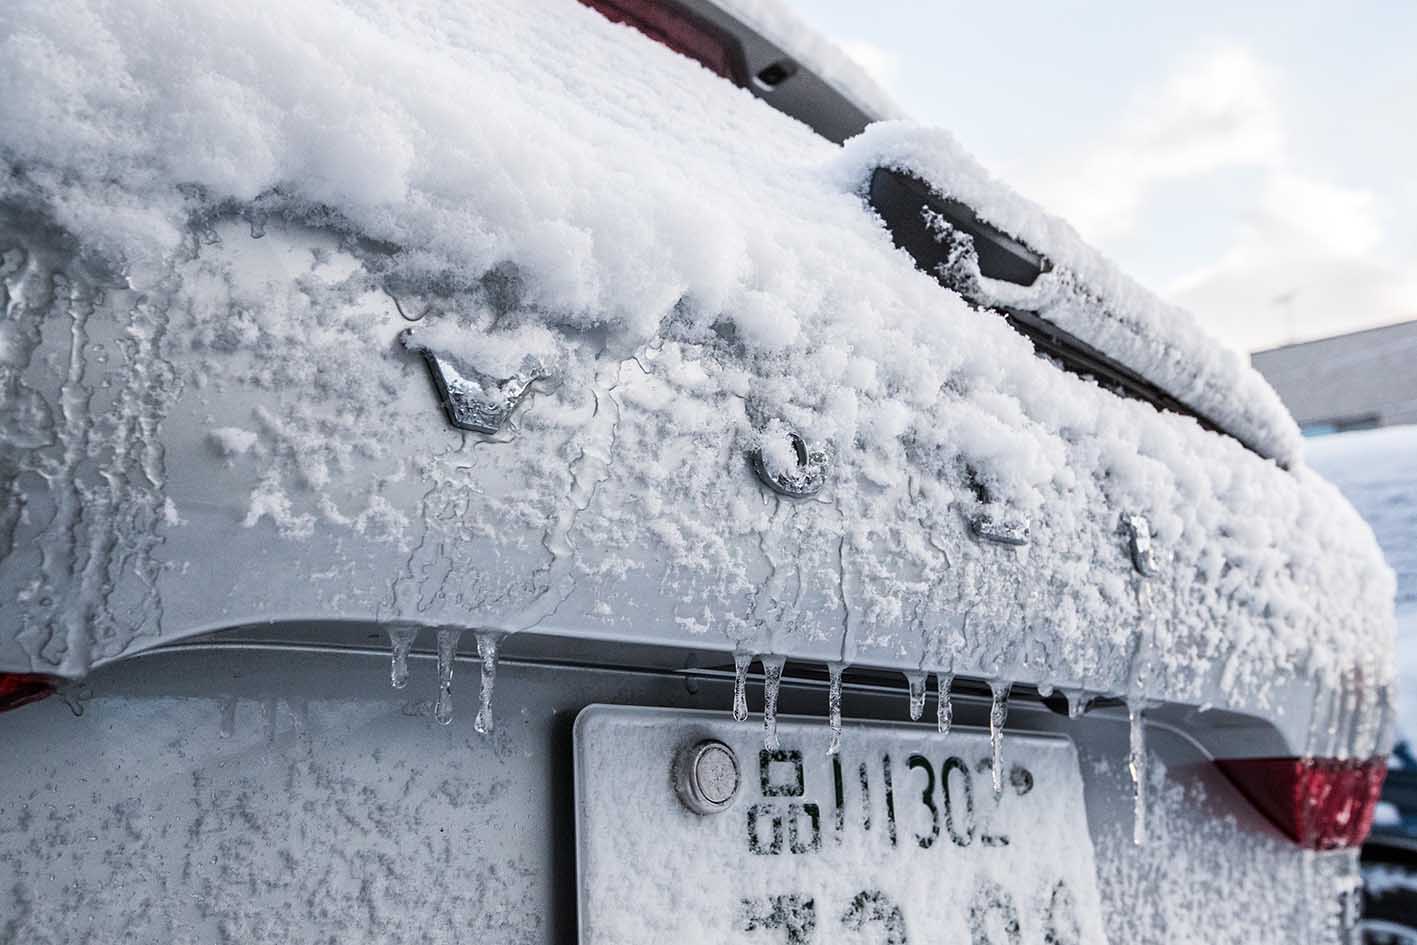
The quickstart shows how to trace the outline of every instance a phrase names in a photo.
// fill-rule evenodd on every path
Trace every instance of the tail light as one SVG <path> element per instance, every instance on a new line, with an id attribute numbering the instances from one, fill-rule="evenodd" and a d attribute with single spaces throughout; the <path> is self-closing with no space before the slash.
<path id="1" fill-rule="evenodd" d="M 47 697 L 56 691 L 56 681 L 53 677 L 36 674 L 14 674 L 0 673 L 0 712 L 12 710 Z"/>
<path id="2" fill-rule="evenodd" d="M 1219 761 L 1221 770 L 1262 814 L 1293 840 L 1307 849 L 1322 850 L 1361 846 L 1369 834 L 1386 771 L 1385 758 L 1362 760 L 1268 758 Z"/>
<path id="3" fill-rule="evenodd" d="M 728 34 L 691 13 L 663 0 L 579 0 L 582 4 L 596 10 L 609 20 L 631 26 L 655 41 L 698 62 L 720 76 L 740 86 L 745 84 L 741 52 L 736 41 Z"/>

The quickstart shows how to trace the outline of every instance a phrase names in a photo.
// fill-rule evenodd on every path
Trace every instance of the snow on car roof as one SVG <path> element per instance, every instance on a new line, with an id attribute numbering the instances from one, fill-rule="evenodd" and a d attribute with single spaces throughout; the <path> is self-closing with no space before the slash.
<path id="1" fill-rule="evenodd" d="M 1301 465 L 1290 474 L 1188 418 L 1122 399 L 1035 356 L 1029 341 L 916 270 L 861 201 L 852 169 L 901 140 L 936 173 L 956 172 L 928 155 L 963 158 L 944 137 L 887 126 L 844 151 L 691 62 L 568 0 L 252 3 L 229 8 L 150 0 L 115 5 L 14 0 L 0 9 L 0 199 L 40 211 L 137 287 L 161 285 L 181 265 L 186 294 L 220 290 L 218 274 L 192 272 L 191 225 L 225 211 L 331 227 L 388 250 L 363 278 L 430 311 L 411 344 L 488 378 L 529 367 L 552 378 L 536 408 L 574 436 L 585 391 L 612 388 L 623 417 L 603 447 L 604 477 L 571 501 L 542 447 L 523 438 L 499 452 L 503 470 L 525 469 L 526 488 L 488 504 L 476 538 L 496 547 L 459 565 L 475 569 L 507 541 L 556 557 L 545 573 L 571 583 L 533 618 L 484 596 L 458 595 L 417 614 L 418 620 L 513 629 L 576 617 L 572 632 L 623 633 L 630 617 L 612 603 L 631 586 L 671 588 L 687 640 L 808 653 L 1075 682 L 1093 689 L 1197 700 L 1215 681 L 1237 704 L 1262 705 L 1269 687 L 1302 673 L 1336 679 L 1362 663 L 1381 682 L 1391 635 L 1391 578 L 1353 512 Z M 340 408 L 317 424 L 268 415 L 263 436 L 299 428 L 299 467 L 266 469 L 244 522 L 297 542 L 317 534 L 370 542 L 362 520 L 340 515 L 334 489 L 364 489 L 358 449 L 389 450 L 384 431 L 361 428 L 407 375 L 407 362 L 287 300 L 304 282 L 240 299 L 255 356 L 346 365 L 358 356 L 365 385 L 339 384 Z M 1123 326 L 1097 322 L 1132 364 L 1198 396 L 1286 456 L 1286 425 L 1263 386 L 1178 315 L 1151 303 L 1030 205 L 979 191 L 981 213 L 1050 253 L 1140 320 Z M 829 496 L 789 506 L 745 495 L 744 450 L 780 455 L 789 429 L 828 449 L 834 466 Z M 1032 524 L 1029 545 L 1015 552 L 971 540 L 961 513 L 1009 514 Z M 1148 516 L 1165 579 L 1139 582 L 1117 527 L 1127 514 Z M 417 529 L 455 528 L 377 499 L 391 550 L 417 542 Z M 250 384 L 212 345 L 191 384 Z M 385 615 L 386 590 L 342 583 L 328 597 Z M 756 599 L 791 570 L 800 607 Z M 124 652 L 132 637 L 106 642 L 98 654 Z M 270 398 L 290 396 L 262 374 Z M 302 398 L 334 397 L 314 384 Z M 952 186 L 979 176 L 971 163 Z M 558 549 L 595 548 L 571 560 Z"/>

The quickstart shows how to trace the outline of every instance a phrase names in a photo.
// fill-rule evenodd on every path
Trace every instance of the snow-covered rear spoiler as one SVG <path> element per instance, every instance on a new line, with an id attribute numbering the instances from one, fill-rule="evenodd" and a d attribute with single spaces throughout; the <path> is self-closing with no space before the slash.
<path id="1" fill-rule="evenodd" d="M 866 193 L 871 207 L 885 222 L 897 246 L 911 255 L 920 269 L 973 302 L 990 306 L 990 296 L 985 279 L 1029 288 L 1054 268 L 1050 260 L 989 225 L 964 203 L 936 194 L 927 183 L 903 171 L 882 167 L 872 173 Z M 1162 409 L 1192 417 L 1208 430 L 1233 436 L 1250 450 L 1264 456 L 1263 450 L 1150 381 L 1032 310 L 997 304 L 993 307 L 1017 330 L 1031 340 L 1040 356 L 1051 358 L 1068 371 L 1092 379 L 1118 395 L 1140 400 Z"/>
<path id="2" fill-rule="evenodd" d="M 1116 392 L 1195 419 L 1204 427 L 1230 435 L 1252 451 L 1287 468 L 1298 460 L 1301 440 L 1295 423 L 1269 384 L 1242 359 L 1202 331 L 1189 313 L 1163 302 L 1124 275 L 1078 237 L 1071 227 L 997 182 L 944 131 L 900 122 L 875 124 L 847 144 L 843 160 L 845 184 L 858 190 L 888 227 L 896 244 L 908 252 L 922 269 L 978 306 L 999 311 L 1046 356 Z"/>

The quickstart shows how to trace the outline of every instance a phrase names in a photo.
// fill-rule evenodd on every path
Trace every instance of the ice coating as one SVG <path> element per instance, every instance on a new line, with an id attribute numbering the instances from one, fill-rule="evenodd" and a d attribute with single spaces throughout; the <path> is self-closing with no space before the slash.
<path id="1" fill-rule="evenodd" d="M 449 725 L 453 718 L 453 675 L 455 656 L 458 644 L 462 631 L 457 628 L 442 627 L 436 631 L 438 692 L 434 710 L 434 717 L 441 725 Z"/>
<path id="2" fill-rule="evenodd" d="M 830 734 L 827 752 L 834 755 L 839 753 L 841 742 L 842 710 L 842 676 L 845 666 L 838 662 L 833 662 L 828 665 L 829 678 L 828 695 L 828 723 Z"/>
<path id="3" fill-rule="evenodd" d="M 953 681 L 953 674 L 948 672 L 941 672 L 936 674 L 937 694 L 937 731 L 941 734 L 948 734 L 952 723 L 953 713 L 953 707 L 951 697 L 951 689 Z"/>
<path id="4" fill-rule="evenodd" d="M 784 656 L 761 656 L 764 673 L 764 685 L 763 740 L 764 748 L 768 750 L 776 750 L 780 745 L 777 729 L 777 707 L 781 682 L 785 663 Z"/>
<path id="5" fill-rule="evenodd" d="M 927 674 L 921 671 L 906 673 L 908 689 L 908 705 L 909 717 L 911 721 L 919 721 L 923 714 L 926 697 Z"/>
<path id="6" fill-rule="evenodd" d="M 407 659 L 418 632 L 417 627 L 397 626 L 389 628 L 388 632 L 391 642 L 391 655 L 390 678 L 393 689 L 404 689 L 408 681 L 408 668 Z"/>
<path id="7" fill-rule="evenodd" d="M 749 714 L 746 691 L 747 677 L 753 658 L 753 653 L 739 650 L 734 652 L 733 656 L 734 664 L 734 681 L 732 711 L 733 717 L 736 721 L 743 722 L 747 720 Z"/>
<path id="8" fill-rule="evenodd" d="M 480 679 L 479 708 L 474 723 L 474 728 L 477 733 L 488 736 L 494 731 L 493 698 L 496 676 L 500 634 L 482 631 L 476 634 L 477 649 L 480 661 L 481 674 Z"/>
<path id="9" fill-rule="evenodd" d="M 1144 625 L 1160 659 L 1147 696 L 1267 711 L 1286 684 L 1332 684 L 1372 652 L 1380 686 L 1389 648 L 1391 583 L 1357 520 L 1301 462 L 1285 473 L 1232 441 L 1058 371 L 996 317 L 974 310 L 896 253 L 843 171 L 868 151 L 843 152 L 693 64 L 577 6 L 530 1 L 254 4 L 224 13 L 151 1 L 58 6 L 19 0 L 1 9 L 6 60 L 0 107 L 5 307 L 16 340 L 5 352 L 4 488 L 24 496 L 0 522 L 0 666 L 71 674 L 225 622 L 260 623 L 305 614 L 730 649 L 739 646 L 802 657 L 1126 692 L 1135 636 Z M 489 438 L 448 430 L 419 355 L 396 343 L 414 320 L 429 352 L 494 375 L 530 362 L 545 370 L 503 433 Z M 818 499 L 796 504 L 767 495 L 743 460 L 774 420 L 831 449 L 831 480 Z M 1117 528 L 1119 514 L 1146 514 L 1167 561 L 1144 624 L 1129 583 L 1132 565 Z M 1016 550 L 976 542 L 963 523 L 982 503 L 971 483 L 1032 522 L 1030 545 Z M 1241 414 L 1260 402 L 1242 379 L 1230 394 Z M 1208 371 L 1209 349 L 1185 348 Z"/>

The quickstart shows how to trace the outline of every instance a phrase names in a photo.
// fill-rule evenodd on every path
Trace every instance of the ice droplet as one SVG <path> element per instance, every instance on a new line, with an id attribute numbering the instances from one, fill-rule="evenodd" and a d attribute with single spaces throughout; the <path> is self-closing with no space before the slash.
<path id="1" fill-rule="evenodd" d="M 748 709 L 746 697 L 746 679 L 753 657 L 751 653 L 739 650 L 734 652 L 735 675 L 732 712 L 735 721 L 742 722 L 748 720 Z"/>
<path id="2" fill-rule="evenodd" d="M 905 674 L 908 683 L 909 715 L 911 721 L 918 721 L 922 717 L 926 698 L 926 685 L 927 677 L 924 672 L 909 672 Z"/>
<path id="3" fill-rule="evenodd" d="M 1133 840 L 1135 845 L 1140 846 L 1145 843 L 1146 833 L 1147 781 L 1146 770 L 1147 762 L 1142 702 L 1129 699 L 1127 703 L 1129 722 L 1129 752 L 1128 767 L 1132 782 L 1134 806 L 1134 821 Z"/>
<path id="4" fill-rule="evenodd" d="M 443 726 L 451 723 L 453 711 L 452 690 L 453 662 L 461 632 L 458 628 L 439 628 L 436 635 L 437 653 L 437 666 L 439 686 L 438 696 L 434 711 L 434 717 Z"/>
<path id="5" fill-rule="evenodd" d="M 778 656 L 762 656 L 761 661 L 764 671 L 764 747 L 773 752 L 781 746 L 778 738 L 776 713 L 781 680 L 786 657 Z"/>
<path id="6" fill-rule="evenodd" d="M 492 734 L 494 727 L 494 720 L 492 708 L 492 698 L 495 685 L 498 655 L 499 636 L 496 632 L 483 631 L 476 634 L 477 649 L 481 662 L 481 672 L 479 702 L 479 709 L 474 722 L 474 728 L 477 733 L 484 735 Z"/>
<path id="7" fill-rule="evenodd" d="M 829 668 L 828 717 L 830 732 L 830 739 L 827 751 L 829 755 L 836 755 L 840 752 L 842 723 L 841 716 L 842 688 L 842 677 L 844 665 L 840 663 L 831 663 Z"/>
<path id="8" fill-rule="evenodd" d="M 1003 731 L 1008 709 L 1007 700 L 1012 684 L 1000 681 L 990 681 L 992 697 L 989 720 L 990 726 L 990 739 L 992 759 L 992 785 L 995 798 L 1002 794 L 1003 784 L 1003 765 L 1002 761 Z"/>
<path id="9" fill-rule="evenodd" d="M 396 689 L 403 689 L 407 685 L 408 677 L 407 658 L 418 632 L 416 627 L 399 626 L 390 628 L 388 632 L 392 644 L 390 678 L 392 687 Z"/>
<path id="10" fill-rule="evenodd" d="M 936 673 L 937 693 L 937 730 L 942 736 L 949 733 L 952 722 L 952 703 L 950 694 L 953 678 L 953 673 L 947 672 Z"/>

